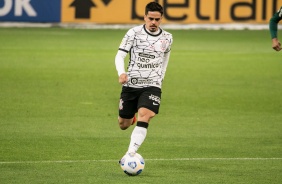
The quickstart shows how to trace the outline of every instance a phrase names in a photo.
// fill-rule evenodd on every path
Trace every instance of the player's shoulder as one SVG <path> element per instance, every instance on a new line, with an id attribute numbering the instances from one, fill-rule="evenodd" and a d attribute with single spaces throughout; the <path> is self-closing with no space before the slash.
<path id="1" fill-rule="evenodd" d="M 138 25 L 140 26 L 136 26 L 129 29 L 127 33 L 129 35 L 134 35 L 139 32 L 142 31 L 143 27 L 142 25 Z"/>
<path id="2" fill-rule="evenodd" d="M 132 29 L 137 31 L 141 31 L 143 29 L 144 25 L 139 25 L 132 28 Z"/>
<path id="3" fill-rule="evenodd" d="M 172 38 L 173 37 L 171 33 L 163 29 L 162 30 L 162 35 L 168 38 Z"/>

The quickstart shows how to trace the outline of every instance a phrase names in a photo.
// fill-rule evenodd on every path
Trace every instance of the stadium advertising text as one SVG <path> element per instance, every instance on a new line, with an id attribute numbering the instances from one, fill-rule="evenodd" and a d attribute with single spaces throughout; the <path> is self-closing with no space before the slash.
<path id="1" fill-rule="evenodd" d="M 164 6 L 164 16 L 163 23 L 182 23 L 186 24 L 195 23 L 267 23 L 270 18 L 278 9 L 282 3 L 282 0 L 208 0 L 154 0 Z M 74 7 L 73 3 L 80 0 L 64 0 L 62 7 L 63 11 L 62 18 L 62 22 L 84 22 L 107 23 L 139 23 L 143 22 L 144 10 L 145 5 L 153 0 L 108 0 L 106 5 L 104 0 L 92 0 L 90 4 L 84 3 L 85 10 L 89 13 L 85 18 L 79 18 L 77 14 L 82 5 Z"/>
<path id="2" fill-rule="evenodd" d="M 58 0 L 47 0 L 49 1 L 43 0 L 0 0 L 0 21 L 4 21 L 29 22 L 60 22 L 61 18 L 61 8 L 60 1 Z"/>
<path id="3" fill-rule="evenodd" d="M 184 0 L 180 1 L 158 0 L 154 1 L 162 4 L 164 8 L 164 17 L 167 22 L 200 23 L 213 22 L 218 23 L 239 22 L 243 22 L 247 21 L 252 22 L 267 22 L 272 15 L 277 11 L 280 6 L 282 2 L 278 0 L 228 0 L 230 1 L 222 0 Z M 140 10 L 138 2 L 142 0 L 132 0 L 132 11 L 131 17 L 134 21 L 134 19 L 143 20 L 143 10 Z"/>
<path id="4" fill-rule="evenodd" d="M 34 9 L 30 3 L 30 1 L 28 0 L 22 1 L 24 0 L 16 0 L 13 2 L 12 0 L 4 0 L 3 3 L 4 3 L 1 9 L 0 10 L 0 16 L 4 16 L 8 14 L 8 13 L 12 11 L 13 3 L 14 3 L 14 15 L 17 16 L 21 16 L 23 15 L 23 11 L 26 12 L 27 15 L 31 17 L 33 17 L 37 15 L 36 11 Z"/>
<path id="5" fill-rule="evenodd" d="M 144 9 L 145 5 L 153 0 L 49 0 L 2 0 L 0 3 L 0 21 L 17 21 L 40 22 L 56 22 L 77 23 L 81 22 L 115 24 L 140 23 L 143 23 Z M 282 0 L 154 0 L 156 2 L 160 3 L 164 8 L 164 16 L 163 23 L 173 23 L 188 24 L 195 23 L 199 24 L 214 23 L 267 23 L 272 16 L 279 8 L 282 4 Z"/>

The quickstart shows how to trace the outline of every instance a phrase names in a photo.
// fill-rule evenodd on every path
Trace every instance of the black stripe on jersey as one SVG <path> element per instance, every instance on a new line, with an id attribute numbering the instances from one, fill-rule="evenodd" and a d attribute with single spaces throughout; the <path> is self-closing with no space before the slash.
<path id="1" fill-rule="evenodd" d="M 159 27 L 160 31 L 157 35 L 154 35 L 148 32 L 145 26 L 145 25 L 144 23 L 143 27 L 146 33 L 150 35 L 151 36 L 158 36 L 162 33 L 162 29 L 160 28 Z"/>
<path id="2" fill-rule="evenodd" d="M 168 53 L 172 50 L 170 49 L 171 50 L 165 52 L 163 53 Z"/>
<path id="3" fill-rule="evenodd" d="M 123 51 L 127 53 L 130 52 L 124 49 L 119 48 L 118 50 Z"/>

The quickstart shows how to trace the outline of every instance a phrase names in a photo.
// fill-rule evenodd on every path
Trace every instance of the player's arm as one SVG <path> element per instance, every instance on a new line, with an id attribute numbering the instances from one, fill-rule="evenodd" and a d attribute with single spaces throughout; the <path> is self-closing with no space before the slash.
<path id="1" fill-rule="evenodd" d="M 170 56 L 170 51 L 166 53 L 165 54 L 163 59 L 162 70 L 162 79 L 164 80 L 165 75 L 169 60 Z"/>
<path id="2" fill-rule="evenodd" d="M 272 48 L 277 51 L 280 51 L 281 49 L 281 45 L 278 39 L 278 24 L 279 22 L 282 18 L 282 6 L 279 11 L 274 14 L 273 16 L 270 20 L 269 24 L 269 28 L 272 40 Z"/>
<path id="3" fill-rule="evenodd" d="M 164 54 L 163 62 L 162 67 L 162 80 L 164 80 L 165 75 L 169 60 L 170 56 L 171 47 L 173 40 L 171 36 L 170 42 L 170 46 L 169 46 Z"/>
<path id="4" fill-rule="evenodd" d="M 130 29 L 123 38 L 118 51 L 115 58 L 115 63 L 116 69 L 118 73 L 119 79 L 119 83 L 122 84 L 126 83 L 128 80 L 128 76 L 125 70 L 124 61 L 127 54 L 131 48 L 133 44 L 134 36 L 134 31 L 131 29 Z"/>
<path id="5" fill-rule="evenodd" d="M 118 73 L 119 79 L 119 83 L 122 84 L 126 83 L 128 81 L 128 77 L 125 71 L 124 66 L 124 60 L 127 54 L 128 53 L 120 50 L 119 50 L 116 55 L 115 59 L 115 63 L 116 69 Z"/>

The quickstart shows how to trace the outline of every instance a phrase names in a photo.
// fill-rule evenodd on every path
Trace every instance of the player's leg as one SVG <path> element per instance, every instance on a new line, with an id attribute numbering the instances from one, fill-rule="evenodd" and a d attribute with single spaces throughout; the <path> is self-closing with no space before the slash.
<path id="1" fill-rule="evenodd" d="M 135 114 L 137 110 L 137 105 L 138 99 L 134 92 L 131 91 L 132 89 L 125 87 L 123 87 L 121 94 L 119 105 L 119 115 L 118 119 L 119 127 L 123 130 L 125 130 L 133 124 L 136 120 Z"/>
<path id="2" fill-rule="evenodd" d="M 150 120 L 157 114 L 159 109 L 161 96 L 161 90 L 158 88 L 149 88 L 148 90 L 143 93 L 142 94 L 139 99 L 138 108 L 138 120 L 136 125 L 131 135 L 131 139 L 128 151 L 130 153 L 136 153 L 139 148 L 144 141 L 146 137 L 149 124 Z"/>
<path id="3" fill-rule="evenodd" d="M 139 148 L 144 141 L 146 137 L 150 119 L 154 117 L 155 115 L 156 114 L 152 111 L 146 108 L 140 108 L 138 111 L 138 120 L 136 125 L 131 135 L 131 139 L 130 144 L 128 150 L 129 153 L 136 153 Z"/>
<path id="4" fill-rule="evenodd" d="M 149 121 L 157 114 L 151 110 L 147 109 L 148 108 L 141 107 L 140 109 L 139 107 L 138 114 L 138 121 L 149 123 Z"/>
<path id="5" fill-rule="evenodd" d="M 129 119 L 125 118 L 121 118 L 119 115 L 118 120 L 118 121 L 120 129 L 125 130 L 130 126 L 135 123 L 136 120 L 134 120 L 135 116 Z"/>

